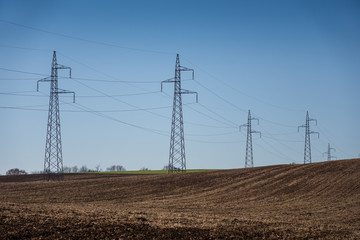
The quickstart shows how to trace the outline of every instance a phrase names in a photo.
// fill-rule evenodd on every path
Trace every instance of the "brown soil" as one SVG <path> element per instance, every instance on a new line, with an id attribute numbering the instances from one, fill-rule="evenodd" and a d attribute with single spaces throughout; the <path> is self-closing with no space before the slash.
<path id="1" fill-rule="evenodd" d="M 42 175 L 0 176 L 0 239 L 320 239 L 360 239 L 360 159 L 354 159 L 302 165 L 287 165 L 181 174 L 149 175 L 67 174 L 64 181 L 43 181 Z"/>

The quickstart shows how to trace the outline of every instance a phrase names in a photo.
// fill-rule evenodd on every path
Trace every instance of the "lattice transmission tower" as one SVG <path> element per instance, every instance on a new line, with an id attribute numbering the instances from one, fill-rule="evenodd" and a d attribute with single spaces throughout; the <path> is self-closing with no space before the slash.
<path id="1" fill-rule="evenodd" d="M 181 71 L 192 71 L 192 79 L 194 79 L 194 70 L 180 65 L 179 53 L 176 57 L 175 73 L 175 77 L 161 82 L 161 92 L 163 87 L 163 83 L 174 83 L 174 91 L 173 102 L 172 119 L 171 130 L 170 145 L 169 158 L 168 171 L 169 173 L 178 172 L 186 172 L 185 144 L 184 135 L 183 113 L 182 106 L 182 94 L 196 94 L 196 102 L 198 102 L 198 94 L 199 93 L 187 90 L 181 88 Z"/>
<path id="2" fill-rule="evenodd" d="M 45 154 L 44 167 L 44 173 L 45 179 L 50 180 L 59 180 L 63 179 L 63 163 L 62 154 L 61 131 L 60 123 L 59 100 L 59 94 L 69 93 L 73 93 L 73 102 L 75 102 L 75 92 L 64 90 L 58 88 L 58 69 L 69 69 L 69 75 L 71 79 L 71 68 L 58 64 L 56 56 L 56 51 L 54 51 L 53 54 L 51 72 L 51 76 L 47 78 L 42 79 L 37 82 L 37 92 L 39 89 L 39 82 L 50 82 L 50 92 L 49 105 L 48 118 L 46 140 Z"/>
<path id="3" fill-rule="evenodd" d="M 298 133 L 300 128 L 305 128 L 305 138 L 304 157 L 304 164 L 309 163 L 311 163 L 311 150 L 310 135 L 313 134 L 317 134 L 319 139 L 319 134 L 318 132 L 310 131 L 310 122 L 314 120 L 317 126 L 317 121 L 318 120 L 309 118 L 309 115 L 307 110 L 306 117 L 306 121 L 305 125 L 302 125 L 298 127 Z"/>
<path id="4" fill-rule="evenodd" d="M 261 132 L 253 130 L 252 129 L 252 121 L 255 120 L 259 123 L 259 119 L 251 117 L 251 114 L 249 109 L 248 112 L 248 120 L 247 124 L 245 124 L 241 125 L 239 129 L 241 130 L 242 127 L 247 127 L 247 136 L 246 147 L 245 164 L 245 168 L 252 167 L 254 166 L 253 161 L 253 156 L 252 137 L 252 133 L 259 133 L 261 138 Z"/>
<path id="5" fill-rule="evenodd" d="M 332 149 L 335 153 L 336 151 L 336 149 L 335 148 L 331 148 L 330 145 L 330 143 L 328 143 L 328 148 L 327 152 L 324 152 L 323 155 L 323 157 L 325 153 L 327 156 L 327 161 L 331 161 L 334 157 L 336 160 L 336 157 L 331 155 L 331 151 Z"/>

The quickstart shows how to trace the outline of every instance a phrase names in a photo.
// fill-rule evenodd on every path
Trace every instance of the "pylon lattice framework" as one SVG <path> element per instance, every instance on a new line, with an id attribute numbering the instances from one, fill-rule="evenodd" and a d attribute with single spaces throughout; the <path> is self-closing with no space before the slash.
<path id="1" fill-rule="evenodd" d="M 181 71 L 192 71 L 192 77 L 194 80 L 194 70 L 184 67 L 180 65 L 179 55 L 178 53 L 176 57 L 175 74 L 175 78 L 160 82 L 162 91 L 162 83 L 174 83 L 174 95 L 173 100 L 172 121 L 171 130 L 170 145 L 169 158 L 168 171 L 169 173 L 178 172 L 186 172 L 185 144 L 184 135 L 183 112 L 182 107 L 182 94 L 196 94 L 196 101 L 198 101 L 198 94 L 199 93 L 187 90 L 181 88 Z"/>
<path id="2" fill-rule="evenodd" d="M 70 79 L 71 77 L 71 69 L 72 68 L 57 64 L 56 51 L 54 51 L 53 54 L 51 74 L 50 78 L 41 79 L 37 83 L 37 90 L 39 90 L 39 82 L 50 82 L 50 92 L 49 105 L 48 118 L 46 140 L 45 154 L 44 167 L 44 173 L 45 179 L 49 180 L 56 179 L 63 179 L 63 163 L 62 154 L 61 131 L 60 123 L 59 100 L 59 94 L 68 93 L 73 93 L 73 100 L 75 103 L 75 93 L 70 91 L 63 90 L 58 88 L 58 69 L 70 69 Z"/>
<path id="3" fill-rule="evenodd" d="M 331 155 L 331 150 L 335 151 L 336 153 L 336 149 L 335 148 L 331 148 L 330 145 L 330 143 L 328 143 L 328 148 L 327 152 L 324 152 L 323 155 L 323 157 L 325 153 L 327 156 L 327 161 L 331 161 L 333 159 L 331 158 L 336 158 L 336 157 Z"/>
<path id="4" fill-rule="evenodd" d="M 308 110 L 306 116 L 306 121 L 305 125 L 302 125 L 298 127 L 298 132 L 301 127 L 305 128 L 305 138 L 304 157 L 304 164 L 313 162 L 312 161 L 311 158 L 311 148 L 310 135 L 313 134 L 317 134 L 319 138 L 319 134 L 318 132 L 310 131 L 310 122 L 314 120 L 317 126 L 317 121 L 318 120 L 309 118 Z"/>
<path id="5" fill-rule="evenodd" d="M 251 122 L 255 119 L 258 123 L 259 125 L 259 120 L 256 118 L 252 118 L 251 115 L 250 110 L 248 110 L 248 120 L 247 124 L 244 124 L 240 126 L 240 131 L 242 127 L 247 127 L 247 138 L 246 145 L 245 164 L 245 168 L 252 167 L 254 166 L 253 161 L 253 155 L 252 138 L 252 133 L 259 133 L 261 138 L 261 132 L 252 130 L 252 126 Z"/>

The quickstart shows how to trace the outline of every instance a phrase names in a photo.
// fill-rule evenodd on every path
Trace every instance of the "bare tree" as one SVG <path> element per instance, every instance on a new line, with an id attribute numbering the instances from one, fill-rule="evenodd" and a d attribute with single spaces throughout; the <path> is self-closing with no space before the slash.
<path id="1" fill-rule="evenodd" d="M 75 173 L 79 172 L 78 171 L 78 167 L 77 166 L 73 166 L 72 168 L 72 172 Z"/>
<path id="2" fill-rule="evenodd" d="M 125 168 L 123 166 L 119 165 L 116 166 L 116 171 L 125 171 Z"/>
<path id="3" fill-rule="evenodd" d="M 86 165 L 82 165 L 84 166 L 80 167 L 79 172 L 85 173 L 83 172 L 88 172 L 88 167 L 87 169 Z"/>
<path id="4" fill-rule="evenodd" d="M 170 168 L 171 170 L 170 165 L 166 165 L 161 169 L 164 170 L 170 170 Z"/>
<path id="5" fill-rule="evenodd" d="M 126 170 L 123 166 L 119 165 L 113 165 L 109 167 L 108 166 L 107 171 L 126 171 Z"/>
<path id="6" fill-rule="evenodd" d="M 142 171 L 149 171 L 150 169 L 143 167 L 139 170 Z"/>
<path id="7" fill-rule="evenodd" d="M 6 172 L 6 175 L 24 175 L 28 173 L 24 170 L 20 170 L 17 168 L 13 168 L 15 169 L 11 169 Z"/>
<path id="8" fill-rule="evenodd" d="M 96 172 L 101 172 L 100 164 L 99 166 L 98 164 L 95 168 Z"/>
<path id="9" fill-rule="evenodd" d="M 116 170 L 116 166 L 114 165 L 113 165 L 109 167 L 108 166 L 107 171 L 115 171 Z"/>
<path id="10" fill-rule="evenodd" d="M 63 172 L 66 173 L 71 173 L 72 172 L 72 168 L 70 167 L 64 166 L 63 168 Z"/>

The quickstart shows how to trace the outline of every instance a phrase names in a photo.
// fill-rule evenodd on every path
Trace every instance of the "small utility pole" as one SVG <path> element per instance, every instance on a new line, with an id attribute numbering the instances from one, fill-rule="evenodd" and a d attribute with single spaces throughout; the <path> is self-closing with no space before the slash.
<path id="1" fill-rule="evenodd" d="M 310 131 L 310 122 L 314 120 L 317 126 L 317 120 L 315 119 L 310 119 L 309 117 L 308 110 L 306 116 L 306 121 L 305 125 L 302 125 L 298 127 L 298 131 L 299 133 L 299 129 L 303 127 L 305 128 L 305 139 L 304 156 L 304 164 L 309 163 L 311 163 L 311 152 L 310 135 L 313 134 L 317 134 L 319 138 L 319 134 L 318 132 Z"/>
<path id="2" fill-rule="evenodd" d="M 258 123 L 259 125 L 259 119 L 255 118 L 252 118 L 251 115 L 250 110 L 248 110 L 248 119 L 247 124 L 244 124 L 239 127 L 240 132 L 242 127 L 247 127 L 247 138 L 246 147 L 245 164 L 245 168 L 252 167 L 254 166 L 253 161 L 253 155 L 252 138 L 252 133 L 259 133 L 261 138 L 261 132 L 252 130 L 251 124 L 252 120 L 256 120 Z"/>

